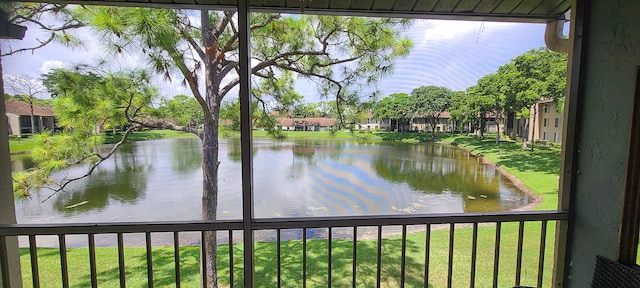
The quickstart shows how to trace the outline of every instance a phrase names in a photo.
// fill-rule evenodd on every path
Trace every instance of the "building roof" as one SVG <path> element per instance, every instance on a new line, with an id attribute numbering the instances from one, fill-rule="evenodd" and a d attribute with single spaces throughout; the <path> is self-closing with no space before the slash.
<path id="1" fill-rule="evenodd" d="M 268 12 L 301 13 L 339 15 L 350 15 L 439 19 L 483 20 L 499 21 L 540 22 L 546 22 L 550 20 L 563 19 L 563 14 L 569 10 L 572 0 L 446 0 L 344 0 L 249 0 L 250 9 L 254 12 Z M 145 6 L 150 7 L 207 9 L 218 10 L 233 10 L 237 8 L 238 0 L 29 0 L 25 2 L 37 2 L 94 5 Z"/>
<path id="2" fill-rule="evenodd" d="M 30 106 L 28 103 L 17 101 L 5 101 L 6 113 L 9 114 L 13 114 L 23 116 L 31 116 L 31 111 Z M 46 117 L 55 116 L 54 112 L 52 107 L 43 107 L 34 105 L 34 116 L 44 116 Z"/>
<path id="3" fill-rule="evenodd" d="M 231 119 L 220 119 L 219 124 L 219 125 L 224 126 L 231 126 L 233 124 L 233 120 Z"/>
<path id="4" fill-rule="evenodd" d="M 547 99 L 542 99 L 537 102 L 537 103 L 541 104 L 542 103 L 549 103 L 554 102 L 554 99 L 552 98 L 545 98 Z"/>
<path id="5" fill-rule="evenodd" d="M 335 125 L 337 119 L 333 118 L 276 118 L 280 126 L 289 126 L 287 127 L 296 126 L 304 126 L 302 125 L 310 126 L 314 126 L 327 127 Z"/>

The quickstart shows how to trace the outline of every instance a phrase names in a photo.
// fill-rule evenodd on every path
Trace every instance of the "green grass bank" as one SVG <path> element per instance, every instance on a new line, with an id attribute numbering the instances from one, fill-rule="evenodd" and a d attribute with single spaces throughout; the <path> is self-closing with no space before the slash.
<path id="1" fill-rule="evenodd" d="M 495 139 L 488 138 L 482 140 L 467 136 L 454 136 L 439 139 L 439 141 L 452 144 L 467 149 L 476 155 L 481 155 L 502 168 L 522 181 L 529 189 L 542 197 L 542 203 L 534 209 L 539 210 L 553 210 L 557 209 L 561 153 L 560 148 L 554 147 L 550 147 L 538 145 L 534 147 L 534 151 L 526 150 L 522 150 L 522 142 L 501 142 L 499 146 L 495 144 Z"/>
<path id="2" fill-rule="evenodd" d="M 138 131 L 131 133 L 128 139 L 130 141 L 141 141 L 171 138 L 194 137 L 196 136 L 190 133 L 170 130 L 145 130 L 143 131 Z M 11 137 L 9 140 L 10 152 L 13 154 L 22 154 L 29 153 L 37 144 L 36 138 L 34 137 L 23 138 Z M 122 139 L 123 134 L 119 133 L 117 134 L 105 133 L 102 135 L 103 143 L 108 144 L 116 143 Z"/>

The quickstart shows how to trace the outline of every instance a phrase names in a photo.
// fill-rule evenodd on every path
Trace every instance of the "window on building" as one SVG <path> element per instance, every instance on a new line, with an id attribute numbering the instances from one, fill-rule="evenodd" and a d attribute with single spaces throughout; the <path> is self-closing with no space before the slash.
<path id="1" fill-rule="evenodd" d="M 558 142 L 557 133 L 558 132 L 554 132 L 553 135 L 553 142 Z"/>
<path id="2" fill-rule="evenodd" d="M 543 132 L 543 135 L 542 140 L 547 140 L 547 132 Z"/>
<path id="3" fill-rule="evenodd" d="M 554 127 L 559 127 L 560 118 L 559 120 L 559 118 L 555 118 Z"/>
<path id="4" fill-rule="evenodd" d="M 19 133 L 32 133 L 35 131 L 31 131 L 31 120 L 30 116 L 21 116 L 19 117 L 21 132 Z"/>
<path id="5" fill-rule="evenodd" d="M 547 113 L 548 111 L 548 106 L 549 105 L 545 104 L 543 106 L 543 113 Z"/>
<path id="6" fill-rule="evenodd" d="M 544 118 L 543 121 L 543 127 L 548 127 L 548 118 Z"/>

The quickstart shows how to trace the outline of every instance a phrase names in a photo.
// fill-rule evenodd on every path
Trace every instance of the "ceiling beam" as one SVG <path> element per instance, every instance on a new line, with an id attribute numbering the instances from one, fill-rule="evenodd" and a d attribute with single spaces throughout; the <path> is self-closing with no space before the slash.
<path id="1" fill-rule="evenodd" d="M 302 8 L 300 6 L 292 7 L 285 6 L 286 1 L 281 1 L 282 6 L 275 6 L 276 2 L 272 1 L 264 2 L 262 6 L 253 4 L 250 8 L 252 12 L 298 14 L 313 14 L 343 16 L 386 17 L 397 18 L 426 19 L 459 20 L 505 22 L 544 23 L 554 20 L 562 19 L 564 13 L 558 15 L 552 14 L 546 14 L 508 13 L 509 11 L 501 13 L 494 11 L 483 12 L 481 11 L 460 11 L 456 9 L 452 11 L 417 11 L 397 10 L 369 9 L 339 8 L 320 8 L 316 6 L 305 5 L 307 6 Z M 139 0 L 132 1 L 102 0 L 52 0 L 46 1 L 32 0 L 28 0 L 24 2 L 40 2 L 64 4 L 136 7 L 143 7 L 177 9 L 192 9 L 197 10 L 204 9 L 224 11 L 229 10 L 236 10 L 236 6 L 231 3 L 236 1 L 219 1 L 218 4 L 197 4 L 197 1 L 170 0 L 175 3 L 166 3 L 168 1 L 154 0 L 150 2 Z M 268 4 L 274 4 L 274 6 L 265 6 Z M 179 1 L 183 3 L 176 3 Z"/>

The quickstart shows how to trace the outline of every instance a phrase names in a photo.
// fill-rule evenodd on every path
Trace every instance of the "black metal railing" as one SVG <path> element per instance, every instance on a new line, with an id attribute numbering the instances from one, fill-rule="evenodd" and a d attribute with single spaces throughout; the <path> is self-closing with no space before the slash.
<path id="1" fill-rule="evenodd" d="M 9 263 L 7 259 L 7 237 L 21 236 L 21 245 L 29 248 L 23 250 L 23 261 L 28 259 L 31 277 L 22 276 L 35 287 L 40 287 L 42 265 L 58 265 L 61 287 L 73 286 L 70 278 L 67 252 L 77 248 L 67 247 L 68 239 L 80 237 L 85 238 L 83 248 L 88 250 L 88 274 L 92 288 L 100 285 L 99 275 L 106 273 L 117 274 L 119 287 L 126 287 L 128 278 L 126 250 L 129 246 L 144 247 L 146 285 L 154 287 L 154 261 L 173 262 L 170 283 L 179 288 L 183 280 L 182 266 L 185 256 L 180 253 L 185 247 L 203 243 L 206 232 L 215 232 L 219 240 L 218 263 L 225 262 L 225 269 L 218 269 L 218 273 L 224 275 L 224 285 L 230 287 L 248 287 L 237 274 L 254 273 L 254 286 L 267 287 L 403 287 L 408 286 L 441 287 L 501 287 L 526 285 L 544 287 L 545 266 L 549 224 L 567 220 L 567 213 L 560 211 L 530 211 L 525 212 L 491 213 L 301 218 L 253 219 L 251 227 L 255 243 L 253 267 L 244 267 L 245 260 L 233 253 L 243 249 L 239 238 L 243 233 L 243 221 L 119 223 L 28 225 L 0 225 L 0 259 L 4 287 L 9 287 Z M 98 267 L 97 246 L 117 246 L 117 269 L 104 271 Z M 54 244 L 60 261 L 56 264 L 39 262 L 39 247 L 36 238 L 55 237 L 46 245 Z M 157 246 L 172 247 L 173 255 L 154 256 L 153 249 Z M 125 238 L 134 234 L 143 234 L 144 238 L 133 245 L 125 245 Z M 199 238 L 182 246 L 180 237 L 194 233 L 199 234 Z M 97 237 L 115 234 L 115 245 L 96 241 Z M 152 237 L 171 235 L 159 245 L 153 243 Z M 523 266 L 523 253 L 531 249 L 538 250 L 528 256 Z M 200 259 L 204 259 L 204 249 L 200 249 Z M 529 280 L 523 284 L 523 271 Z M 223 246 L 229 253 L 220 253 Z M 200 265 L 197 260 L 189 265 Z M 203 271 L 197 268 L 191 271 Z"/>

